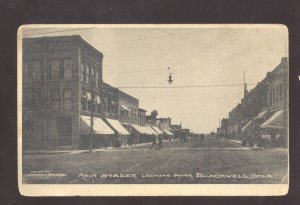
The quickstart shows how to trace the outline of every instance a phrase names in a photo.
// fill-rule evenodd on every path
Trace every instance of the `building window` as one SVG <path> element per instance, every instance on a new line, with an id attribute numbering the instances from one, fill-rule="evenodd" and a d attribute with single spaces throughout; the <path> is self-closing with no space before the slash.
<path id="1" fill-rule="evenodd" d="M 85 81 L 85 64 L 84 66 L 85 62 L 83 60 L 80 65 L 80 79 L 81 81 Z"/>
<path id="2" fill-rule="evenodd" d="M 37 60 L 33 60 L 32 63 L 32 76 L 34 81 L 38 81 L 42 80 L 42 66 L 41 61 Z"/>
<path id="3" fill-rule="evenodd" d="M 49 80 L 59 80 L 60 78 L 60 60 L 56 59 L 55 60 L 51 60 L 50 62 L 49 73 Z"/>
<path id="4" fill-rule="evenodd" d="M 64 79 L 73 79 L 73 64 L 72 59 L 64 59 L 64 64 L 63 68 L 64 72 Z"/>
<path id="5" fill-rule="evenodd" d="M 280 99 L 280 95 L 279 86 L 277 86 L 276 89 L 276 101 L 277 103 Z"/>
<path id="6" fill-rule="evenodd" d="M 85 65 L 85 82 L 89 83 L 90 82 L 89 79 L 89 73 L 90 69 L 88 64 L 86 62 Z"/>
<path id="7" fill-rule="evenodd" d="M 57 145 L 58 146 L 71 146 L 72 144 L 72 117 L 70 116 L 59 116 L 57 117 L 58 127 Z"/>
<path id="8" fill-rule="evenodd" d="M 92 84 L 95 85 L 95 80 L 94 71 L 94 67 L 90 66 L 90 83 L 94 83 Z"/>
<path id="9" fill-rule="evenodd" d="M 81 109 L 83 110 L 87 110 L 87 93 L 84 91 L 82 91 L 81 96 Z"/>
<path id="10" fill-rule="evenodd" d="M 63 92 L 63 109 L 72 109 L 73 107 L 73 90 L 71 89 L 64 89 Z"/>
<path id="11" fill-rule="evenodd" d="M 26 87 L 24 88 L 23 89 L 23 108 L 26 109 L 31 109 L 33 104 L 33 93 L 31 88 L 27 87 Z"/>
<path id="12" fill-rule="evenodd" d="M 23 81 L 27 81 L 31 79 L 30 75 L 29 66 L 27 62 L 23 62 L 23 71 L 22 69 L 23 77 Z"/>
<path id="13" fill-rule="evenodd" d="M 279 96 L 280 100 L 283 100 L 283 89 L 281 84 L 279 87 Z"/>
<path id="14" fill-rule="evenodd" d="M 41 88 L 39 87 L 34 87 L 33 90 L 33 97 L 34 105 L 36 106 L 41 105 Z"/>
<path id="15" fill-rule="evenodd" d="M 272 103 L 273 105 L 276 101 L 275 100 L 276 98 L 275 89 L 272 89 Z"/>
<path id="16" fill-rule="evenodd" d="M 95 71 L 95 87 L 98 87 L 99 82 L 98 81 L 98 72 L 96 68 Z"/>
<path id="17" fill-rule="evenodd" d="M 57 88 L 52 88 L 50 92 L 50 109 L 55 110 L 59 110 L 60 104 L 60 100 L 59 89 Z"/>

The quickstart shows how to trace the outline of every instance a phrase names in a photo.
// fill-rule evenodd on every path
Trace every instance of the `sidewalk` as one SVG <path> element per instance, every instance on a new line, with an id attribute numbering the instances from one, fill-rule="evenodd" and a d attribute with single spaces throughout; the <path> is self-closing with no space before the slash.
<path id="1" fill-rule="evenodd" d="M 74 154 L 83 153 L 87 153 L 90 151 L 87 149 L 83 150 L 27 150 L 23 151 L 24 156 L 25 155 L 36 154 L 46 154 L 50 155 L 55 154 Z M 94 148 L 92 152 L 97 152 L 114 151 L 118 151 L 131 150 L 135 150 L 136 148 L 144 146 L 149 145 L 149 149 L 152 143 L 153 142 L 146 142 L 148 143 L 133 144 L 131 149 L 127 144 L 125 149 L 125 145 L 121 145 L 123 146 L 117 148 L 113 147 L 108 147 L 105 149 L 104 147 L 95 149 Z M 165 141 L 169 141 L 167 140 L 162 140 Z"/>
<path id="2" fill-rule="evenodd" d="M 240 140 L 236 140 L 230 139 L 226 140 L 225 138 L 216 138 L 221 140 L 224 141 L 225 141 L 229 143 L 235 144 L 241 146 L 242 146 L 242 141 Z"/>
<path id="3" fill-rule="evenodd" d="M 288 148 L 276 147 L 268 147 L 270 148 L 262 147 L 254 147 L 242 146 L 242 141 L 240 140 L 227 140 L 228 143 L 230 143 L 238 145 L 242 147 L 247 148 L 251 150 L 279 150 L 284 151 L 288 150 Z M 222 138 L 216 138 L 221 140 L 223 141 L 226 141 L 226 139 Z"/>

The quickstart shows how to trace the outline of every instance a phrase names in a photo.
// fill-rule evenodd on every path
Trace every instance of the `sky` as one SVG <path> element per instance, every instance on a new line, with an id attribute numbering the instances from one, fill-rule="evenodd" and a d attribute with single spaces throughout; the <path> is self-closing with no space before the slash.
<path id="1" fill-rule="evenodd" d="M 283 26 L 257 25 L 251 26 L 241 25 L 237 26 L 233 25 L 220 26 L 214 25 L 187 25 L 183 27 L 178 25 L 149 25 L 141 27 L 134 25 L 97 26 L 93 25 L 82 25 L 76 27 L 72 25 L 65 27 L 57 25 L 53 27 L 40 25 L 25 27 L 23 31 L 23 37 L 31 37 L 73 35 L 79 35 L 104 55 L 103 62 L 103 80 L 113 86 L 118 87 L 125 92 L 139 99 L 139 106 L 147 111 L 147 115 L 153 110 L 158 110 L 158 117 L 172 117 L 172 124 L 180 124 L 184 127 L 199 133 L 208 133 L 215 130 L 219 125 L 219 119 L 227 117 L 229 112 L 240 102 L 243 96 L 244 70 L 249 90 L 265 77 L 267 72 L 272 71 L 280 62 L 282 57 L 288 56 L 288 30 Z M 173 84 L 167 82 L 169 73 L 172 73 Z M 213 85 L 237 85 L 235 86 L 217 86 Z"/>

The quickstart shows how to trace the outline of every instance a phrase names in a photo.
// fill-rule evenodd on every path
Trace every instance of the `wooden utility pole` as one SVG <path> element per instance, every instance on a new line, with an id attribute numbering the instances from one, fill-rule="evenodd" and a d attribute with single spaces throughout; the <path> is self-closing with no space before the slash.
<path id="1" fill-rule="evenodd" d="M 94 128 L 93 130 L 94 122 L 94 118 L 93 120 L 94 116 L 94 79 L 92 79 L 91 82 L 91 119 L 90 134 L 90 140 L 89 151 L 92 152 L 93 148 L 93 142 Z"/>

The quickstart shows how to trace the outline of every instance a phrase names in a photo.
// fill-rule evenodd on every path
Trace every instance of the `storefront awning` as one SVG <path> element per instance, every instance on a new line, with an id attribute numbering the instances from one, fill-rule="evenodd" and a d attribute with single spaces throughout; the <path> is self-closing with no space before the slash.
<path id="1" fill-rule="evenodd" d="M 243 131 L 251 129 L 251 126 L 250 126 L 252 122 L 252 120 L 251 120 L 240 130 Z"/>
<path id="2" fill-rule="evenodd" d="M 135 130 L 141 134 L 147 134 L 146 130 L 142 128 L 145 128 L 137 125 L 131 124 L 131 125 Z"/>
<path id="3" fill-rule="evenodd" d="M 93 126 L 94 134 L 106 135 L 113 134 L 114 134 L 114 131 L 100 118 L 94 117 L 93 120 L 94 124 Z M 83 134 L 90 134 L 91 118 L 90 116 L 83 116 L 82 114 L 81 118 L 80 127 L 80 133 Z"/>
<path id="4" fill-rule="evenodd" d="M 128 109 L 125 105 L 121 105 L 121 108 L 125 110 L 129 111 L 129 107 Z"/>
<path id="5" fill-rule="evenodd" d="M 164 133 L 166 133 L 168 135 L 173 136 L 174 134 L 169 131 L 165 129 L 164 128 Z"/>
<path id="6" fill-rule="evenodd" d="M 154 126 L 151 127 L 155 130 L 153 131 L 155 131 L 159 134 L 163 134 L 163 133 L 158 127 Z"/>
<path id="7" fill-rule="evenodd" d="M 124 135 L 128 135 L 130 134 L 121 124 L 118 120 L 110 119 L 106 119 L 108 122 L 119 134 Z"/>
<path id="8" fill-rule="evenodd" d="M 261 112 L 254 118 L 254 120 L 262 118 L 267 114 L 268 110 L 265 110 Z"/>
<path id="9" fill-rule="evenodd" d="M 277 128 L 282 129 L 284 124 L 283 125 L 284 121 L 284 110 L 280 110 L 276 112 L 267 120 L 259 127 L 264 128 Z"/>
<path id="10" fill-rule="evenodd" d="M 153 135 L 157 136 L 158 135 L 156 131 L 155 131 L 150 127 L 143 127 L 146 131 L 148 135 Z"/>

